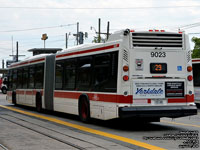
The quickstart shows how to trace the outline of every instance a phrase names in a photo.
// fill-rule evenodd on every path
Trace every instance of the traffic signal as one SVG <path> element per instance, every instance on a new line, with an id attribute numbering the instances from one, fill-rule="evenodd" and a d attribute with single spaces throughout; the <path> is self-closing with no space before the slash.
<path id="1" fill-rule="evenodd" d="M 83 44 L 84 40 L 84 36 L 83 32 L 79 32 L 79 44 Z"/>

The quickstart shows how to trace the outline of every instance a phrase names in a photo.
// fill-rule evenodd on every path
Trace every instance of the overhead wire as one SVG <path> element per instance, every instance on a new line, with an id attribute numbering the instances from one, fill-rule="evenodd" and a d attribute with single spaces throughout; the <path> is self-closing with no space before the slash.
<path id="1" fill-rule="evenodd" d="M 57 28 L 62 27 L 60 28 L 68 26 L 76 25 L 78 25 L 74 23 L 74 24 L 61 25 L 57 26 L 41 27 L 34 28 L 24 29 L 11 30 L 7 30 L 1 31 L 0 32 L 15 32 L 24 31 L 37 30 L 46 29 L 53 28 Z"/>
<path id="2" fill-rule="evenodd" d="M 171 8 L 187 8 L 200 7 L 200 5 L 184 5 L 182 6 L 153 6 L 155 7 L 151 6 L 144 6 L 140 7 L 142 6 L 136 7 L 25 7 L 21 6 L 23 7 L 15 6 L 1 6 L 0 9 L 39 9 L 50 10 L 55 9 L 59 10 L 64 9 L 68 10 L 77 9 L 83 9 L 83 10 L 87 9 L 104 10 L 102 9 L 107 10 L 105 9 L 112 10 L 110 9 L 114 10 L 125 9 L 123 10 L 132 9 L 156 9 Z"/>

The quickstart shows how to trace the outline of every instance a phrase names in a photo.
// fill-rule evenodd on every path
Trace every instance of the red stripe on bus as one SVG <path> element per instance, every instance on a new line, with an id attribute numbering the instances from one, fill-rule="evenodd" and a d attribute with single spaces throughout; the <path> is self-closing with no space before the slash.
<path id="1" fill-rule="evenodd" d="M 129 103 L 129 104 L 133 102 L 132 97 L 131 95 L 127 96 L 119 95 L 103 94 L 90 93 L 86 93 L 88 96 L 90 100 L 95 101 L 109 102 L 114 103 Z M 60 92 L 56 91 L 55 93 L 54 91 L 54 97 L 59 98 L 69 98 L 78 100 L 78 99 L 82 93 L 76 92 Z"/>
<path id="2" fill-rule="evenodd" d="M 168 99 L 168 103 L 186 103 L 186 99 L 184 98 L 178 98 L 180 99 L 176 98 L 170 98 L 172 99 Z"/>
<path id="3" fill-rule="evenodd" d="M 200 62 L 200 59 L 196 60 L 192 60 L 192 62 Z"/>
<path id="4" fill-rule="evenodd" d="M 69 53 L 58 55 L 57 54 L 56 58 L 64 57 L 68 56 L 81 54 L 93 52 L 99 51 L 103 50 L 110 49 L 114 48 L 119 47 L 119 44 L 114 44 L 116 45 L 112 45 L 98 48 L 91 49 L 82 51 L 75 52 Z"/>
<path id="5" fill-rule="evenodd" d="M 190 95 L 186 95 L 185 98 L 178 98 L 180 99 L 176 98 L 168 99 L 168 103 L 183 103 L 190 102 L 194 102 L 194 94 Z"/>
<path id="6" fill-rule="evenodd" d="M 36 89 L 30 91 L 29 89 L 29 91 L 23 90 L 16 90 L 16 94 L 21 94 L 32 95 L 36 95 L 37 91 L 38 92 L 42 93 L 40 94 L 43 95 L 43 90 L 39 91 L 41 90 L 34 90 Z M 12 96 L 12 91 L 10 91 L 11 93 Z"/>
<path id="7" fill-rule="evenodd" d="M 26 95 L 33 95 L 33 91 L 26 91 Z"/>
<path id="8" fill-rule="evenodd" d="M 16 94 L 24 94 L 26 92 L 24 91 L 20 91 L 22 90 L 18 91 L 20 90 L 16 90 Z"/>
<path id="9" fill-rule="evenodd" d="M 12 96 L 12 91 L 7 91 L 7 96 Z"/>
<path id="10" fill-rule="evenodd" d="M 61 98 L 65 98 L 78 99 L 81 94 L 82 93 L 65 92 L 54 92 L 54 97 Z"/>
<path id="11" fill-rule="evenodd" d="M 186 95 L 187 102 L 194 102 L 194 94 L 190 95 Z"/>
<path id="12" fill-rule="evenodd" d="M 30 61 L 22 62 L 18 64 L 11 65 L 10 68 L 19 66 L 33 63 L 43 61 L 46 59 L 44 58 L 39 59 Z"/>
<path id="13" fill-rule="evenodd" d="M 117 97 L 117 103 L 125 103 L 132 104 L 133 102 L 133 96 L 131 95 L 126 96 L 122 95 L 116 95 Z"/>
<path id="14" fill-rule="evenodd" d="M 151 99 L 148 99 L 148 103 L 150 104 L 151 103 Z"/>
<path id="15" fill-rule="evenodd" d="M 41 61 L 44 61 L 46 59 L 44 58 L 40 58 L 42 59 L 34 60 L 33 60 L 28 63 L 33 63 Z"/>

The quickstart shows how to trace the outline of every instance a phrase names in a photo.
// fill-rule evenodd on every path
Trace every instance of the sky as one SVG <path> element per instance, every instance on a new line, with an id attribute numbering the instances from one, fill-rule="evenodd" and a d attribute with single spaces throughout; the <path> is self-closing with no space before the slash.
<path id="1" fill-rule="evenodd" d="M 95 30 L 98 30 L 98 18 L 101 18 L 101 31 L 106 33 L 107 23 L 109 20 L 110 24 L 110 32 L 112 33 L 118 30 L 129 28 L 130 29 L 140 30 L 159 29 L 163 29 L 167 31 L 178 31 L 179 28 L 189 34 L 190 40 L 193 36 L 200 37 L 200 0 L 97 0 L 29 0 L 0 0 L 0 69 L 2 66 L 2 60 L 10 60 L 13 58 L 8 55 L 16 54 L 16 43 L 18 40 L 19 48 L 19 54 L 25 56 L 18 58 L 22 60 L 32 55 L 32 53 L 26 51 L 29 49 L 36 48 L 43 48 L 45 43 L 41 40 L 42 34 L 46 33 L 48 36 L 46 43 L 46 48 L 60 48 L 65 49 L 65 35 L 70 33 L 68 47 L 76 46 L 76 38 L 72 35 L 76 33 L 77 27 L 76 25 L 79 21 L 79 30 L 83 32 L 88 32 L 88 37 L 83 43 L 91 43 L 95 35 Z M 191 49 L 194 47 L 193 43 L 191 41 Z"/>

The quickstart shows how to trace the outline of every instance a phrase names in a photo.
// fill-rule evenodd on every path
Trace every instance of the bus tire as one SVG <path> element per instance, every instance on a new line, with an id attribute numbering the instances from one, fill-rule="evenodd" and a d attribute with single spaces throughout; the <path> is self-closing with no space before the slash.
<path id="1" fill-rule="evenodd" d="M 14 90 L 12 93 L 12 104 L 16 105 L 17 104 L 16 101 L 16 92 Z"/>
<path id="2" fill-rule="evenodd" d="M 42 110 L 42 97 L 40 92 L 37 92 L 36 95 L 36 110 L 37 112 L 41 112 Z"/>
<path id="3" fill-rule="evenodd" d="M 79 100 L 79 105 L 78 103 L 79 111 L 79 116 L 81 121 L 87 123 L 89 123 L 90 119 L 90 107 L 89 100 L 87 95 L 84 95 L 80 97 Z"/>
<path id="4" fill-rule="evenodd" d="M 2 87 L 2 89 L 1 90 L 4 95 L 5 93 L 6 95 L 7 91 L 6 87 Z"/>

